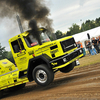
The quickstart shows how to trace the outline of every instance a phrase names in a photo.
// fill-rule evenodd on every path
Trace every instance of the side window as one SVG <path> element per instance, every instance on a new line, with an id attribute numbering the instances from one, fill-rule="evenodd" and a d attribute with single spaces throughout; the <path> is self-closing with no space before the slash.
<path id="1" fill-rule="evenodd" d="M 14 51 L 14 53 L 17 53 L 21 51 L 19 50 L 24 50 L 23 42 L 22 42 L 20 38 L 18 40 L 14 41 L 10 44 L 12 44 L 12 47 Z"/>
<path id="2" fill-rule="evenodd" d="M 25 49 L 22 41 L 19 37 L 18 42 L 20 46 L 20 50 L 25 50 Z"/>

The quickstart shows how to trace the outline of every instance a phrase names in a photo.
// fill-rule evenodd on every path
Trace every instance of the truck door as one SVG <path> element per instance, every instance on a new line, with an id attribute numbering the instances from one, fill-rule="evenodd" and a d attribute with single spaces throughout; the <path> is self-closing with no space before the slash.
<path id="1" fill-rule="evenodd" d="M 13 56 L 16 64 L 19 70 L 19 71 L 26 70 L 28 66 L 28 58 L 27 60 L 28 55 L 26 51 L 22 41 L 20 37 L 19 39 L 16 40 L 11 43 L 12 47 Z"/>

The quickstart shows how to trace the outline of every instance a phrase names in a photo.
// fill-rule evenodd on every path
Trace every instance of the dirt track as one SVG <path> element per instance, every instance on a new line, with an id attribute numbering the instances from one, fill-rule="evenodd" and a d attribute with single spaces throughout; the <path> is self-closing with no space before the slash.
<path id="1" fill-rule="evenodd" d="M 72 69 L 74 70 L 68 73 L 64 73 L 58 72 L 55 74 L 55 78 L 53 82 L 48 86 L 44 87 L 38 86 L 35 82 L 27 83 L 26 87 L 24 89 L 17 91 L 13 93 L 12 92 L 8 93 L 7 92 L 1 100 L 57 100 L 55 99 L 60 100 L 100 100 L 100 63 L 94 65 L 88 66 Z"/>

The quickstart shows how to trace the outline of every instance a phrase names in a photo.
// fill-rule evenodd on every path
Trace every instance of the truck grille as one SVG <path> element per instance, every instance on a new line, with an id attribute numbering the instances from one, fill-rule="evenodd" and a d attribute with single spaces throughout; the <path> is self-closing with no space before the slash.
<path id="1" fill-rule="evenodd" d="M 66 52 L 76 47 L 76 44 L 74 38 L 70 38 L 72 39 L 65 40 L 60 42 L 62 47 L 63 51 Z"/>

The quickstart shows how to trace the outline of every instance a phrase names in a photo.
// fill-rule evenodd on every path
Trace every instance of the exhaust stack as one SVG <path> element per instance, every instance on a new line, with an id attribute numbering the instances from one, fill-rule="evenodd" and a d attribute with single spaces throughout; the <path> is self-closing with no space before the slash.
<path id="1" fill-rule="evenodd" d="M 23 30 L 23 28 L 21 22 L 21 21 L 18 15 L 16 16 L 19 27 L 21 33 L 25 32 Z"/>

